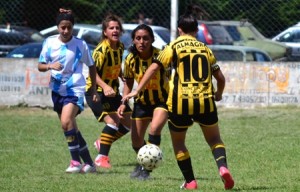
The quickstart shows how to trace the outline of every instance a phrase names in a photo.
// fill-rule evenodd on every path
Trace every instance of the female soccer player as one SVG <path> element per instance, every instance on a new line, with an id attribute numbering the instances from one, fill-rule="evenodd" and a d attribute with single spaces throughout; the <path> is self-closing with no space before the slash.
<path id="1" fill-rule="evenodd" d="M 132 116 L 131 138 L 132 142 L 132 146 L 135 152 L 138 153 L 139 149 L 145 145 L 144 137 L 146 133 L 147 128 L 151 122 L 147 142 L 159 146 L 161 141 L 161 131 L 167 120 L 168 115 L 166 101 L 168 94 L 168 82 L 167 73 L 162 67 L 151 80 L 146 87 L 134 100 L 134 106 Z M 152 64 L 153 60 L 158 54 L 160 50 L 152 46 L 154 39 L 154 35 L 152 29 L 148 25 L 142 24 L 136 27 L 132 32 L 132 37 L 133 45 L 130 49 L 130 54 L 125 58 L 124 73 L 124 78 L 127 80 L 124 86 L 123 97 L 131 92 L 135 80 L 139 83 L 148 67 Z M 135 170 L 131 174 L 131 178 L 148 179 L 150 171 L 145 170 L 142 166 L 136 166 Z M 124 102 L 118 109 L 119 115 L 122 115 L 126 107 Z"/>
<path id="2" fill-rule="evenodd" d="M 88 66 L 91 79 L 91 101 L 96 102 L 99 100 L 99 96 L 96 91 L 96 69 L 88 47 L 85 41 L 72 36 L 74 21 L 74 17 L 71 10 L 60 9 L 56 21 L 59 34 L 49 37 L 44 41 L 42 50 L 39 59 L 38 70 L 42 72 L 51 71 L 50 87 L 52 90 L 52 97 L 54 109 L 57 113 L 68 144 L 72 159 L 70 165 L 66 170 L 67 173 L 76 173 L 81 172 L 86 173 L 91 172 L 95 172 L 96 168 L 90 155 L 86 142 L 78 128 L 75 117 L 84 109 L 84 104 L 85 78 L 82 72 L 84 63 Z M 81 164 L 81 159 L 83 160 L 84 164 Z"/>
<path id="3" fill-rule="evenodd" d="M 197 19 L 192 15 L 192 9 L 190 9 L 183 15 L 179 17 L 178 26 L 179 37 L 166 46 L 154 61 L 152 65 L 147 70 L 139 84 L 137 89 L 123 98 L 124 101 L 133 96 L 138 96 L 151 78 L 161 67 L 167 68 L 172 67 L 172 73 L 170 83 L 170 88 L 167 102 L 169 114 L 169 119 L 168 123 L 174 151 L 178 165 L 181 171 L 185 181 L 181 187 L 184 189 L 198 189 L 196 178 L 195 179 L 189 152 L 185 144 L 186 132 L 193 122 L 197 122 L 201 128 L 205 138 L 212 151 L 215 160 L 221 177 L 224 184 L 225 189 L 231 189 L 234 185 L 234 181 L 228 169 L 227 165 L 225 147 L 220 135 L 218 123 L 218 116 L 215 101 L 221 101 L 222 95 L 225 85 L 225 79 L 221 71 L 220 67 L 216 64 L 216 60 L 211 50 L 202 43 L 195 39 L 198 29 Z M 214 92 L 212 80 L 212 76 L 217 80 L 217 90 Z"/>
<path id="4" fill-rule="evenodd" d="M 102 27 L 102 41 L 98 44 L 93 53 L 93 59 L 95 60 L 97 72 L 96 78 L 97 84 L 97 91 L 100 96 L 100 102 L 96 103 L 92 102 L 92 98 L 90 93 L 91 83 L 91 78 L 87 78 L 86 99 L 88 104 L 93 112 L 96 119 L 100 122 L 104 121 L 105 125 L 99 138 L 95 143 L 98 149 L 99 153 L 95 160 L 95 164 L 99 167 L 107 168 L 111 168 L 110 160 L 108 155 L 113 142 L 124 135 L 130 130 L 131 122 L 130 118 L 131 112 L 129 105 L 127 105 L 122 118 L 118 117 L 117 110 L 120 105 L 122 97 L 119 92 L 119 79 L 121 72 L 122 55 L 124 50 L 124 45 L 120 41 L 120 37 L 123 31 L 120 19 L 116 15 L 110 14 L 103 20 Z"/>

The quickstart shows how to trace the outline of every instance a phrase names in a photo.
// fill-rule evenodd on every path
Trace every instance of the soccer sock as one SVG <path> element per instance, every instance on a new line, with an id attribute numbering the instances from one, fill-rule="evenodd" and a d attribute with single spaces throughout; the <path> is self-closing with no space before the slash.
<path id="1" fill-rule="evenodd" d="M 225 147 L 223 143 L 219 143 L 215 145 L 211 148 L 212 152 L 213 155 L 218 167 L 218 169 L 222 166 L 223 166 L 227 167 L 226 152 Z"/>
<path id="2" fill-rule="evenodd" d="M 85 140 L 84 139 L 80 131 L 78 131 L 77 134 L 80 148 L 79 151 L 80 156 L 86 164 L 88 164 L 92 166 L 93 166 L 93 161 L 91 157 L 89 152 L 88 147 Z"/>
<path id="3" fill-rule="evenodd" d="M 136 153 L 137 154 L 141 147 L 142 148 L 145 144 L 146 146 L 146 141 L 144 139 L 144 143 L 143 146 L 139 147 L 133 147 L 132 145 L 132 147 Z"/>
<path id="4" fill-rule="evenodd" d="M 188 183 L 194 180 L 196 180 L 195 179 L 191 162 L 191 159 L 188 151 L 186 152 L 177 154 L 176 157 L 178 165 L 184 177 L 186 182 Z"/>
<path id="5" fill-rule="evenodd" d="M 67 141 L 69 150 L 71 155 L 73 161 L 74 160 L 80 162 L 82 161 L 80 161 L 79 148 L 80 148 L 79 145 L 78 137 L 76 131 L 76 129 L 72 129 L 72 130 L 64 132 L 65 137 Z"/>
<path id="6" fill-rule="evenodd" d="M 114 141 L 115 141 L 122 137 L 128 133 L 130 129 L 121 124 L 120 123 L 118 130 L 115 135 Z"/>
<path id="7" fill-rule="evenodd" d="M 103 130 L 100 137 L 100 149 L 99 154 L 103 155 L 108 156 L 111 146 L 115 139 L 115 137 L 114 137 L 118 129 L 116 126 L 109 124 L 107 124 L 103 129 Z"/>
<path id="8" fill-rule="evenodd" d="M 159 146 L 160 146 L 161 139 L 161 135 L 154 135 L 148 134 L 148 143 L 153 144 Z"/>

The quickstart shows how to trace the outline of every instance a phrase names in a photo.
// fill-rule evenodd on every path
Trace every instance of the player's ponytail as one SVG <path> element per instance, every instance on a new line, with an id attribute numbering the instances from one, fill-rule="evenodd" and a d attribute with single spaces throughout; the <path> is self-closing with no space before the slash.
<path id="1" fill-rule="evenodd" d="M 197 13 L 198 15 L 199 7 L 196 5 L 189 5 L 186 10 L 184 14 L 180 16 L 178 22 L 178 26 L 183 32 L 188 33 L 194 32 L 198 30 Z"/>

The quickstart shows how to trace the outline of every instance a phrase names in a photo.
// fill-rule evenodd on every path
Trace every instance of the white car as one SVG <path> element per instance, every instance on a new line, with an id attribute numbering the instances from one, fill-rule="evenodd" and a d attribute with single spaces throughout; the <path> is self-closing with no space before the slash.
<path id="1" fill-rule="evenodd" d="M 300 61 L 300 23 L 297 24 L 288 28 L 271 39 L 274 41 L 277 41 L 285 44 L 292 49 L 290 55 L 288 55 L 288 60 L 293 61 Z"/>
<path id="2" fill-rule="evenodd" d="M 149 25 L 152 29 L 154 34 L 154 38 L 155 40 L 153 44 L 153 46 L 158 47 L 156 48 L 162 49 L 163 47 L 164 46 L 170 42 L 170 30 L 166 28 L 161 26 Z M 131 33 L 139 24 L 129 24 L 126 23 L 122 24 L 123 28 L 125 30 L 126 34 L 128 32 L 130 35 Z"/>
<path id="3" fill-rule="evenodd" d="M 88 43 L 90 44 L 97 45 L 100 41 L 102 33 L 102 30 L 101 25 L 83 24 L 75 24 L 73 28 L 73 35 L 83 39 Z M 155 40 L 153 44 L 156 47 L 161 49 L 165 45 L 170 42 L 170 33 L 169 29 L 159 26 L 149 25 L 153 29 L 154 35 Z M 121 40 L 124 44 L 126 49 L 130 46 L 132 41 L 131 38 L 131 34 L 132 30 L 136 28 L 139 24 L 122 24 L 123 27 L 125 32 L 121 37 Z M 57 27 L 56 25 L 40 31 L 41 34 L 46 37 L 56 34 L 58 34 Z"/>
<path id="4" fill-rule="evenodd" d="M 96 45 L 99 43 L 101 36 L 102 30 L 98 27 L 100 26 L 89 24 L 75 24 L 73 28 L 73 35 L 83 39 L 89 44 Z M 56 25 L 40 31 L 41 34 L 46 37 L 53 35 L 58 34 L 57 26 Z"/>

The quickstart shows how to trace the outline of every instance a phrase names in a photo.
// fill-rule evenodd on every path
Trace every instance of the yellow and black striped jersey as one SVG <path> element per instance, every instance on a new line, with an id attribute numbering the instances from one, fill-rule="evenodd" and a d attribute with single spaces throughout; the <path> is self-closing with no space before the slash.
<path id="1" fill-rule="evenodd" d="M 171 67 L 172 71 L 170 82 L 170 88 L 167 103 L 169 111 L 178 114 L 192 115 L 198 113 L 203 113 L 208 110 L 213 110 L 213 99 L 212 99 L 214 92 L 212 81 L 212 70 L 216 69 L 216 60 L 211 50 L 204 44 L 200 42 L 194 37 L 187 35 L 179 36 L 179 37 L 164 48 L 157 57 L 157 60 L 166 68 Z M 204 102 L 205 99 L 208 99 L 208 102 Z M 205 103 L 207 104 L 210 106 L 205 106 Z"/>
<path id="2" fill-rule="evenodd" d="M 168 95 L 168 72 L 163 68 L 161 68 L 152 78 L 146 86 L 144 90 L 140 92 L 138 96 L 135 99 L 135 101 L 145 105 L 152 105 L 157 104 L 163 102 L 165 103 L 167 99 Z M 125 60 L 124 71 L 124 78 L 128 79 L 132 79 L 134 78 L 137 82 L 138 83 L 140 82 L 145 72 L 152 63 L 154 58 L 157 56 L 160 51 L 160 50 L 154 47 L 153 48 L 153 56 L 146 60 L 141 59 L 137 54 L 129 53 Z"/>
<path id="3" fill-rule="evenodd" d="M 112 49 L 108 41 L 108 40 L 105 39 L 96 46 L 98 47 L 95 48 L 92 56 L 95 62 L 97 73 L 102 80 L 107 84 L 113 88 L 117 95 L 118 93 L 119 95 L 119 80 L 118 78 L 121 72 L 122 60 L 122 55 L 124 51 L 124 46 L 121 42 L 117 50 Z M 88 76 L 87 81 L 86 91 L 87 90 L 91 87 L 91 80 Z M 98 92 L 102 92 L 102 88 L 99 86 L 97 86 L 97 90 Z"/>

